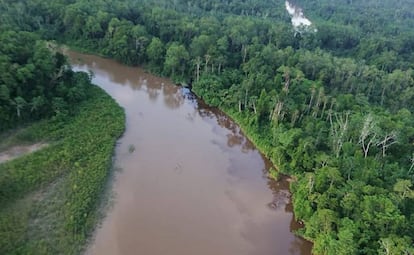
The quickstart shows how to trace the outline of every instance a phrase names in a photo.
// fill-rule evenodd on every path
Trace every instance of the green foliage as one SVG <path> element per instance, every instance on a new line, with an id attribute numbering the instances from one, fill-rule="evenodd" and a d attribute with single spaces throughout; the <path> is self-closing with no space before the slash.
<path id="1" fill-rule="evenodd" d="M 328 50 L 334 54 L 339 55 L 349 55 L 355 58 L 363 59 L 370 64 L 374 64 L 381 69 L 389 71 L 399 68 L 406 69 L 413 67 L 410 59 L 413 57 L 412 44 L 414 38 L 412 28 L 414 23 L 412 18 L 414 14 L 412 1 L 407 0 L 403 0 L 396 2 L 391 0 L 377 1 L 373 0 L 363 1 L 359 1 L 323 0 L 319 1 L 311 0 L 297 0 L 293 2 L 304 9 L 307 16 L 316 23 L 319 31 L 316 36 L 320 42 L 320 47 Z"/>
<path id="2" fill-rule="evenodd" d="M 83 96 L 80 87 L 71 92 L 71 86 L 56 86 L 56 96 L 42 96 L 47 90 L 38 90 L 29 96 L 25 95 L 29 83 L 50 79 L 57 71 L 59 57 L 46 57 L 49 51 L 35 43 L 37 38 L 53 39 L 111 57 L 130 65 L 147 64 L 153 71 L 169 76 L 178 81 L 190 81 L 196 94 L 212 105 L 217 106 L 232 116 L 242 127 L 245 132 L 282 172 L 296 176 L 297 182 L 292 183 L 293 203 L 296 218 L 305 223 L 305 229 L 299 232 L 314 243 L 314 254 L 397 254 L 412 247 L 414 236 L 414 210 L 412 192 L 414 165 L 414 99 L 413 44 L 413 2 L 408 0 L 386 1 L 297 0 L 292 2 L 303 8 L 319 32 L 314 33 L 295 33 L 285 10 L 284 1 L 218 1 L 165 1 L 155 0 L 133 1 L 114 1 L 56 0 L 51 2 L 31 1 L 0 1 L 2 31 L 0 55 L 0 118 L 5 123 L 18 123 L 18 115 L 31 120 L 39 111 L 65 119 L 70 113 L 70 105 Z M 10 32 L 10 27 L 35 32 Z M 37 45 L 33 51 L 28 45 Z M 29 117 L 29 108 L 34 110 Z"/>
<path id="3" fill-rule="evenodd" d="M 147 54 L 149 60 L 149 64 L 152 69 L 154 69 L 159 72 L 162 70 L 162 65 L 164 61 L 165 51 L 164 46 L 160 39 L 156 37 L 154 37 L 151 41 L 146 50 L 146 54 Z"/>
<path id="4" fill-rule="evenodd" d="M 275 180 L 279 180 L 279 173 L 276 169 L 272 167 L 272 168 L 269 169 L 269 174 L 268 174 L 270 178 L 274 179 Z"/>
<path id="5" fill-rule="evenodd" d="M 95 210 L 112 164 L 112 154 L 116 139 L 123 133 L 125 117 L 121 108 L 107 95 L 99 88 L 90 85 L 87 90 L 88 100 L 76 107 L 76 116 L 56 119 L 54 118 L 29 127 L 26 133 L 31 133 L 39 139 L 48 140 L 49 146 L 39 151 L 2 164 L 0 164 L 0 202 L 3 206 L 0 210 L 0 237 L 0 254 L 36 254 L 53 253 L 76 254 L 82 249 L 88 235 L 96 222 L 96 215 Z M 46 207 L 41 209 L 41 215 L 52 215 L 44 226 L 33 226 L 33 222 L 39 217 L 36 213 L 28 213 L 35 210 L 36 202 L 32 202 L 31 192 L 47 187 L 53 186 L 56 181 L 59 186 L 58 200 L 62 207 L 58 209 L 50 200 Z M 29 229 L 46 227 L 50 229 L 44 239 L 30 235 Z M 23 209 L 18 204 L 26 204 Z M 54 214 L 56 210 L 61 213 Z M 17 207 L 21 209 L 12 210 Z"/>
<path id="6" fill-rule="evenodd" d="M 0 131 L 15 127 L 22 123 L 56 115 L 68 114 L 72 111 L 69 105 L 79 102 L 85 98 L 84 86 L 89 83 L 89 77 L 82 74 L 73 73 L 69 68 L 65 58 L 61 53 L 53 51 L 47 43 L 37 40 L 36 34 L 25 32 L 17 32 L 9 30 L 4 31 L 0 29 L 0 43 L 2 47 L 0 51 Z"/>
<path id="7" fill-rule="evenodd" d="M 169 75 L 175 78 L 177 74 L 177 71 L 181 71 L 181 76 L 184 76 L 184 74 L 188 60 L 189 60 L 189 54 L 185 47 L 179 43 L 173 42 L 167 49 L 165 57 L 164 69 L 167 75 Z"/>

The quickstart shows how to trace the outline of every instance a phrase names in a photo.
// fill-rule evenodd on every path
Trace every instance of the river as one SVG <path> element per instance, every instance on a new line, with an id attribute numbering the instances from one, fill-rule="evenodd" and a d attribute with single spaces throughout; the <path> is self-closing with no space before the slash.
<path id="1" fill-rule="evenodd" d="M 68 51 L 74 70 L 93 71 L 94 75 L 93 82 L 109 93 L 126 110 L 126 131 L 118 143 L 115 153 L 115 168 L 121 169 L 116 174 L 111 186 L 114 196 L 113 204 L 95 232 L 86 254 L 97 255 L 127 255 L 131 254 L 154 255 L 172 254 L 176 255 L 310 255 L 311 244 L 293 234 L 292 230 L 299 228 L 293 217 L 287 180 L 276 182 L 266 177 L 266 172 L 272 164 L 260 154 L 232 120 L 216 109 L 212 109 L 196 98 L 186 89 L 173 85 L 169 80 L 153 76 L 138 68 L 125 66 L 111 60 Z"/>

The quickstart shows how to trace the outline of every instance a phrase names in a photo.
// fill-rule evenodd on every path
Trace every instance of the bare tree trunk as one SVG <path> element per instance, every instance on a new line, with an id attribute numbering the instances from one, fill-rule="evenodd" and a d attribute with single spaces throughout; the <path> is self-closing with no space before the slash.
<path id="1" fill-rule="evenodd" d="M 410 160 L 411 164 L 410 168 L 408 172 L 408 174 L 412 174 L 411 173 L 414 168 L 414 152 Z"/>
<path id="2" fill-rule="evenodd" d="M 308 180 L 308 186 L 309 194 L 311 194 L 313 190 L 314 186 L 315 180 L 313 175 L 309 175 Z"/>
<path id="3" fill-rule="evenodd" d="M 313 117 L 317 118 L 317 117 L 319 113 L 319 109 L 321 102 L 321 98 L 325 97 L 324 96 L 324 92 L 322 87 L 319 88 L 318 96 L 315 106 L 313 109 L 314 109 L 314 111 L 312 115 Z"/>
<path id="4" fill-rule="evenodd" d="M 333 111 L 333 108 L 335 104 L 336 103 L 334 98 L 332 98 L 331 101 L 330 108 L 328 112 L 329 112 L 326 120 L 327 122 L 329 119 L 329 118 Z"/>
<path id="5" fill-rule="evenodd" d="M 198 83 L 200 76 L 200 74 L 201 58 L 199 57 L 197 57 L 196 62 L 196 79 Z"/>
<path id="6" fill-rule="evenodd" d="M 323 106 L 321 114 L 321 117 L 322 119 L 326 108 L 326 106 L 328 102 L 328 98 L 326 97 L 324 97 L 323 100 Z"/>
<path id="7" fill-rule="evenodd" d="M 208 73 L 208 64 L 210 60 L 211 56 L 207 54 L 205 56 L 205 73 Z"/>
<path id="8" fill-rule="evenodd" d="M 311 97 L 308 105 L 307 112 L 308 113 L 309 113 L 312 105 L 315 92 L 315 90 L 316 89 L 312 88 Z"/>
<path id="9" fill-rule="evenodd" d="M 336 121 L 337 122 L 333 123 L 332 115 L 330 111 L 329 118 L 329 119 L 331 127 L 332 141 L 332 146 L 336 156 L 338 158 L 342 149 L 344 141 L 344 140 L 348 127 L 349 112 L 345 113 L 345 117 L 343 116 L 339 116 L 335 114 Z"/>
<path id="10" fill-rule="evenodd" d="M 351 82 L 350 89 L 349 88 L 349 93 L 353 93 L 352 92 L 354 89 L 354 84 L 355 83 Z"/>
<path id="11" fill-rule="evenodd" d="M 289 92 L 290 80 L 290 75 L 288 71 L 286 73 L 285 71 L 284 77 L 285 75 L 284 79 L 285 77 L 285 84 L 283 90 L 287 93 Z"/>
<path id="12" fill-rule="evenodd" d="M 376 145 L 381 147 L 382 153 L 382 157 L 385 157 L 386 155 L 386 151 L 388 148 L 389 147 L 394 144 L 397 143 L 397 136 L 395 131 L 393 131 L 390 133 L 385 135 L 385 137 L 380 141 L 376 144 Z"/>
<path id="13" fill-rule="evenodd" d="M 392 245 L 389 240 L 385 239 L 386 240 L 382 239 L 380 240 L 380 244 L 385 253 L 385 255 L 391 255 L 392 253 L 391 254 L 391 249 Z"/>
<path id="14" fill-rule="evenodd" d="M 279 120 L 283 119 L 283 117 L 281 113 L 282 113 L 283 105 L 284 107 L 284 102 L 280 102 L 280 101 L 276 103 L 274 109 L 273 108 L 271 119 L 277 122 L 277 124 Z"/>
<path id="15" fill-rule="evenodd" d="M 242 46 L 243 60 L 243 65 L 246 61 L 247 55 L 247 46 L 246 48 L 243 44 Z"/>
<path id="16" fill-rule="evenodd" d="M 299 117 L 299 115 L 300 111 L 298 110 L 296 110 L 293 114 L 291 120 L 291 124 L 293 127 L 296 123 Z"/>
<path id="17" fill-rule="evenodd" d="M 381 106 L 382 106 L 384 102 L 385 90 L 385 85 L 382 90 L 381 97 Z"/>
<path id="18" fill-rule="evenodd" d="M 366 158 L 368 154 L 370 147 L 373 143 L 374 139 L 376 138 L 376 134 L 374 134 L 372 138 L 371 136 L 371 138 L 367 144 L 363 143 L 362 144 L 364 152 L 364 158 Z"/>
<path id="19" fill-rule="evenodd" d="M 376 124 L 371 114 L 368 114 L 365 119 L 364 122 L 359 139 L 359 145 L 360 143 L 364 152 L 364 158 L 366 158 L 368 154 L 369 150 L 372 145 L 376 140 L 377 134 L 374 129 L 375 129 Z"/>
<path id="20" fill-rule="evenodd" d="M 248 92 L 248 88 L 245 89 L 245 93 L 244 106 L 246 107 L 247 106 Z"/>
<path id="21" fill-rule="evenodd" d="M 257 114 L 257 111 L 256 106 L 254 100 L 253 103 L 253 107 L 255 115 Z"/>
<path id="22" fill-rule="evenodd" d="M 321 102 L 321 98 L 325 95 L 324 94 L 323 88 L 320 88 L 319 90 L 318 97 L 316 103 L 316 107 L 319 107 Z"/>

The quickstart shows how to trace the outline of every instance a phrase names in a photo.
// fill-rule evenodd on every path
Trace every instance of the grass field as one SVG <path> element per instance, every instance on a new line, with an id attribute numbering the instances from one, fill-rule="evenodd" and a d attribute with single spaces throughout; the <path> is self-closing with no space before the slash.
<path id="1" fill-rule="evenodd" d="M 97 207 L 100 200 L 112 166 L 112 155 L 117 138 L 122 135 L 125 125 L 125 116 L 122 108 L 100 88 L 93 86 L 90 90 L 88 99 L 77 107 L 76 114 L 71 117 L 45 120 L 0 136 L 0 149 L 4 150 L 10 146 L 40 142 L 49 143 L 47 147 L 35 152 L 4 163 L 0 164 L 0 254 L 78 254 L 84 246 L 87 238 L 93 229 L 98 219 Z"/>

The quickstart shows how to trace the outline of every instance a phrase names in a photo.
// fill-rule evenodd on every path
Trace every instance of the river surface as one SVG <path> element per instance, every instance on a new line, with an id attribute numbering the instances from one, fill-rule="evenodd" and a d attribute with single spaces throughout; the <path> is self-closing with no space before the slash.
<path id="1" fill-rule="evenodd" d="M 103 88 L 125 109 L 127 125 L 124 135 L 118 142 L 115 154 L 115 167 L 120 169 L 113 182 L 114 203 L 97 229 L 86 253 L 93 255 L 127 255 L 131 254 L 154 255 L 297 255 L 310 255 L 311 244 L 295 236 L 291 231 L 300 227 L 293 219 L 287 180 L 276 182 L 266 178 L 266 172 L 272 165 L 260 154 L 232 120 L 218 110 L 210 108 L 191 94 L 188 90 L 174 85 L 168 80 L 148 74 L 143 69 L 124 66 L 114 61 L 68 51 L 74 69 L 94 72 L 93 82 Z"/>

